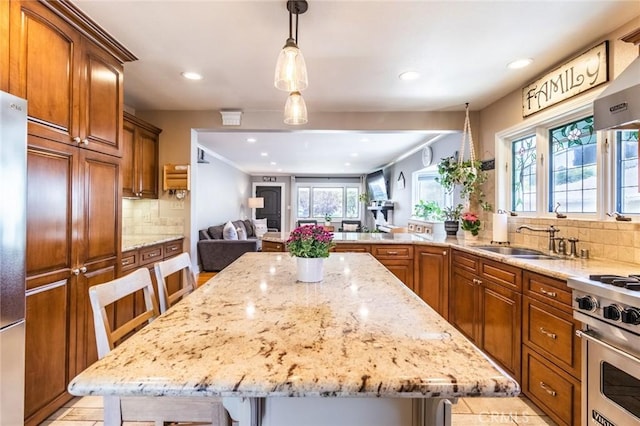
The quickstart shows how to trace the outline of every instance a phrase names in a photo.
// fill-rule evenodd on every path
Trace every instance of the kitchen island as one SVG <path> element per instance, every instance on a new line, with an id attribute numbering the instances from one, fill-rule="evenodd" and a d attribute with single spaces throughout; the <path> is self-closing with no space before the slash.
<path id="1" fill-rule="evenodd" d="M 296 283 L 295 260 L 286 254 L 270 253 L 247 253 L 185 299 L 75 378 L 68 387 L 73 395 L 221 397 L 231 417 L 241 425 L 444 425 L 450 422 L 450 403 L 460 397 L 485 396 L 504 397 L 518 395 L 519 386 L 446 321 L 423 302 L 370 254 L 334 253 L 325 261 L 324 281 L 313 284 Z"/>

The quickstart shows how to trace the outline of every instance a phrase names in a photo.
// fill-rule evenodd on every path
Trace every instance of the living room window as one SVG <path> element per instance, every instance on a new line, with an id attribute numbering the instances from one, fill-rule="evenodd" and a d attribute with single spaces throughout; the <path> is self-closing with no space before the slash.
<path id="1" fill-rule="evenodd" d="M 359 196 L 361 191 L 359 186 L 351 184 L 319 184 L 315 185 L 297 185 L 297 219 L 316 219 L 319 221 L 323 221 L 326 215 L 330 215 L 333 220 L 340 219 L 358 219 L 360 215 L 359 208 Z"/>

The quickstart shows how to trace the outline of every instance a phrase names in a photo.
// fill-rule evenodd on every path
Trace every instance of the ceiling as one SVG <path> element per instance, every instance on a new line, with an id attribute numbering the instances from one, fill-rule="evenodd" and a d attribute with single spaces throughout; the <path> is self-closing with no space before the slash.
<path id="1" fill-rule="evenodd" d="M 315 112 L 461 111 L 467 101 L 477 111 L 526 84 L 555 65 L 591 46 L 601 37 L 640 15 L 640 1 L 550 0 L 525 1 L 389 0 L 309 0 L 309 10 L 299 17 L 298 44 L 306 59 L 310 85 L 303 93 L 311 121 Z M 219 0 L 181 1 L 73 0 L 76 5 L 138 57 L 138 61 L 125 64 L 125 103 L 136 110 L 205 110 L 240 109 L 246 113 L 282 111 L 287 94 L 272 87 L 276 58 L 288 35 L 288 14 L 285 0 Z M 421 145 L 436 135 L 413 132 L 398 134 L 363 133 L 341 134 L 329 131 L 248 133 L 220 132 L 202 134 L 198 142 L 247 173 L 365 173 L 397 159 L 399 155 Z M 507 69 L 506 64 L 518 58 L 534 58 L 532 66 L 518 70 Z M 401 81 L 397 76 L 405 70 L 417 70 L 422 76 L 415 81 Z M 183 71 L 197 71 L 205 77 L 199 81 L 188 81 L 180 76 Z M 247 137 L 259 139 L 247 145 Z M 269 157 L 261 157 L 259 152 L 269 152 Z"/>

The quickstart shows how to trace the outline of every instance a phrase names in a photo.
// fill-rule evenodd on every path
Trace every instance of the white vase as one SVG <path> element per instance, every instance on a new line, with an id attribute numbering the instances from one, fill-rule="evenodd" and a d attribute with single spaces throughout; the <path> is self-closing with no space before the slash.
<path id="1" fill-rule="evenodd" d="M 323 277 L 323 270 L 324 258 L 307 258 L 297 257 L 297 277 L 298 281 L 303 282 L 310 283 L 322 281 Z"/>

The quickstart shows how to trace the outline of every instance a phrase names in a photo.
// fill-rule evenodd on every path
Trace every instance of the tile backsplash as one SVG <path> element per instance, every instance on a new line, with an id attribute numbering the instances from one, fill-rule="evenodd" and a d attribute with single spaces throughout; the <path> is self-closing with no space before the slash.
<path id="1" fill-rule="evenodd" d="M 518 216 L 516 217 L 510 216 L 508 220 L 508 235 L 509 241 L 512 245 L 538 249 L 545 252 L 548 248 L 548 233 L 540 232 L 532 232 L 526 229 L 516 234 L 517 227 L 524 224 L 539 228 L 545 228 L 552 225 L 561 231 L 555 236 L 566 238 L 573 237 L 578 238 L 577 247 L 578 255 L 581 249 L 589 249 L 590 257 L 625 262 L 640 263 L 640 222 L 604 221 L 581 219 L 534 218 Z M 492 215 L 485 213 L 483 219 L 484 225 L 480 236 L 490 240 L 492 236 Z"/>
<path id="2" fill-rule="evenodd" d="M 184 235 L 184 217 L 161 217 L 160 214 L 164 206 L 162 203 L 170 203 L 170 201 L 162 200 L 151 200 L 143 199 L 139 200 L 123 199 L 122 218 L 122 232 L 123 236 L 151 235 Z"/>

